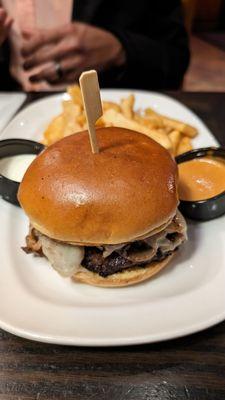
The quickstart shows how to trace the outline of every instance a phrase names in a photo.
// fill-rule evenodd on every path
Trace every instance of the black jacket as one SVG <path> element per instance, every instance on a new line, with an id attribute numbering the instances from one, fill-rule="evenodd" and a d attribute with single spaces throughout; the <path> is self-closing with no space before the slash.
<path id="1" fill-rule="evenodd" d="M 125 49 L 127 57 L 127 61 L 126 66 L 120 69 L 111 69 L 110 71 L 100 74 L 100 83 L 102 87 L 121 87 L 147 89 L 175 89 L 179 87 L 181 83 L 189 61 L 189 57 L 188 38 L 184 27 L 182 15 L 182 8 L 179 0 L 75 0 L 73 16 L 74 20 L 86 22 L 109 30 L 115 34 L 122 43 Z M 2 87 L 2 82 L 0 82 L 0 90 Z"/>

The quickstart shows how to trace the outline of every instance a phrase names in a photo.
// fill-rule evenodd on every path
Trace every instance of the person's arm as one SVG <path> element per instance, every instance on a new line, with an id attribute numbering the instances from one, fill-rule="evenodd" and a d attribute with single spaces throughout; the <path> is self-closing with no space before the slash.
<path id="1" fill-rule="evenodd" d="M 117 36 L 125 50 L 127 63 L 124 71 L 118 74 L 117 83 L 121 86 L 148 89 L 157 89 L 178 88 L 181 83 L 189 62 L 189 56 L 188 37 L 184 27 L 180 2 L 175 0 L 163 1 L 158 0 L 159 4 L 149 22 L 149 24 L 146 24 L 146 15 L 143 22 L 143 32 L 138 31 L 136 27 L 128 29 L 123 29 L 116 27 L 110 27 L 111 32 Z M 151 1 L 146 2 L 146 13 L 150 13 Z"/>
<path id="2" fill-rule="evenodd" d="M 13 21 L 7 14 L 7 13 L 1 5 L 0 6 L 0 46 L 2 45 L 7 37 L 11 26 Z"/>

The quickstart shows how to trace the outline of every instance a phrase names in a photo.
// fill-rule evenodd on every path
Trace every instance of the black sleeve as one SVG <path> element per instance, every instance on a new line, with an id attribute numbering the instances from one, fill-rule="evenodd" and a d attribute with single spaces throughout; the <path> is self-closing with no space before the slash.
<path id="1" fill-rule="evenodd" d="M 118 37 L 125 49 L 127 61 L 124 69 L 118 72 L 114 71 L 117 86 L 147 89 L 177 89 L 181 85 L 184 74 L 188 66 L 189 60 L 188 36 L 185 30 L 182 15 L 182 10 L 180 1 L 174 0 L 153 1 L 158 4 L 153 10 L 149 5 L 153 2 L 138 0 L 135 4 L 142 3 L 142 12 L 147 14 L 142 16 L 143 20 L 143 27 L 141 23 L 140 13 L 137 17 L 138 23 L 134 24 L 127 28 L 122 28 L 118 26 L 112 26 L 107 28 Z M 136 15 L 133 15 L 134 20 Z M 145 2 L 145 9 L 143 6 Z"/>

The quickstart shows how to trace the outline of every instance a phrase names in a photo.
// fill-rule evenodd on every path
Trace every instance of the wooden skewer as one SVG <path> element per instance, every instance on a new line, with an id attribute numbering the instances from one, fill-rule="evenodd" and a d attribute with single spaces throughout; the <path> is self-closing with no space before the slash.
<path id="1" fill-rule="evenodd" d="M 97 72 L 95 70 L 91 70 L 82 73 L 79 79 L 83 102 L 87 121 L 89 136 L 90 141 L 93 154 L 94 153 L 99 153 L 99 149 L 96 135 L 95 126 L 97 119 L 101 117 L 103 113 L 98 80 Z"/>

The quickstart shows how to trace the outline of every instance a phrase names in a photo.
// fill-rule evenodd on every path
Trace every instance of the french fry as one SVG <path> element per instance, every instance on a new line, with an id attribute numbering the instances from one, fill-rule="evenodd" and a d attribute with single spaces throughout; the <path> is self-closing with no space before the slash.
<path id="1" fill-rule="evenodd" d="M 170 140 L 166 134 L 161 130 L 151 129 L 133 120 L 126 118 L 122 113 L 118 113 L 114 110 L 108 110 L 103 116 L 102 118 L 106 126 L 115 126 L 130 129 L 144 134 L 148 136 L 159 143 L 164 147 L 169 150 L 173 149 L 172 148 L 172 145 Z"/>
<path id="2" fill-rule="evenodd" d="M 96 127 L 105 127 L 104 121 L 101 116 L 96 122 Z"/>
<path id="3" fill-rule="evenodd" d="M 75 122 L 81 126 L 81 127 L 85 125 L 86 123 L 86 119 L 84 113 L 81 114 L 77 116 L 75 121 L 77 121 Z"/>
<path id="4" fill-rule="evenodd" d="M 172 132 L 173 130 L 171 127 L 163 125 L 163 128 L 166 134 L 168 134 Z"/>
<path id="5" fill-rule="evenodd" d="M 174 130 L 168 134 L 168 136 L 170 140 L 172 145 L 172 149 L 173 155 L 176 155 L 177 153 L 177 149 L 181 138 L 181 134 L 178 130 Z"/>
<path id="6" fill-rule="evenodd" d="M 133 110 L 134 102 L 135 100 L 134 95 L 130 94 L 127 98 L 121 99 L 120 105 L 121 107 L 121 111 L 124 116 L 129 119 L 133 119 Z"/>
<path id="7" fill-rule="evenodd" d="M 185 135 L 192 138 L 196 136 L 197 134 L 198 133 L 196 128 L 190 125 L 176 120 L 159 114 L 150 108 L 147 108 L 145 111 L 146 114 L 152 116 L 152 115 L 157 116 L 161 118 L 165 126 L 167 126 L 175 130 L 177 130 L 184 134 Z"/>
<path id="8" fill-rule="evenodd" d="M 160 118 L 161 118 L 161 115 L 159 114 L 151 108 L 149 107 L 145 109 L 145 114 L 151 116 L 156 116 Z"/>
<path id="9" fill-rule="evenodd" d="M 65 116 L 69 119 L 73 119 L 79 116 L 83 113 L 83 111 L 82 107 L 78 104 L 73 103 L 71 100 L 67 100 L 69 101 L 63 101 L 62 104 L 63 111 L 64 115 Z"/>
<path id="10" fill-rule="evenodd" d="M 169 151 L 172 152 L 172 144 L 170 139 L 163 129 L 158 129 L 152 130 L 154 129 L 148 131 L 150 132 L 146 135 L 148 136 L 160 144 Z"/>
<path id="11" fill-rule="evenodd" d="M 67 88 L 67 92 L 69 95 L 74 104 L 79 104 L 83 109 L 83 103 L 80 89 L 79 85 L 72 85 L 74 86 L 70 86 Z"/>
<path id="12" fill-rule="evenodd" d="M 162 122 L 161 124 L 158 118 L 149 118 L 145 116 L 143 116 L 137 113 L 134 113 L 134 120 L 141 124 L 150 128 L 150 129 L 154 129 L 163 128 L 164 126 Z"/>
<path id="13" fill-rule="evenodd" d="M 149 123 L 151 122 L 155 127 L 156 128 L 164 128 L 164 129 L 166 128 L 162 120 L 162 118 L 154 114 L 150 115 L 152 114 L 146 114 L 146 112 L 144 116 L 149 122 Z"/>
<path id="14" fill-rule="evenodd" d="M 108 110 L 109 109 L 114 109 L 119 112 L 121 112 L 121 108 L 120 105 L 117 104 L 117 103 L 106 101 L 104 101 L 102 105 L 103 107 L 103 112 Z"/>
<path id="15" fill-rule="evenodd" d="M 60 139 L 64 136 L 64 119 L 63 114 L 59 114 L 61 115 L 56 116 L 49 124 L 47 128 L 44 133 L 44 135 L 43 144 L 48 145 L 49 145 Z"/>
<path id="16" fill-rule="evenodd" d="M 181 139 L 177 149 L 177 155 L 184 153 L 190 150 L 192 150 L 193 147 L 192 146 L 190 138 L 186 136 L 183 136 Z"/>
<path id="17" fill-rule="evenodd" d="M 162 117 L 162 121 L 163 119 L 164 124 L 176 130 L 178 130 L 185 135 L 191 138 L 194 138 L 197 134 L 197 129 L 187 124 L 170 118 L 163 116 Z"/>

